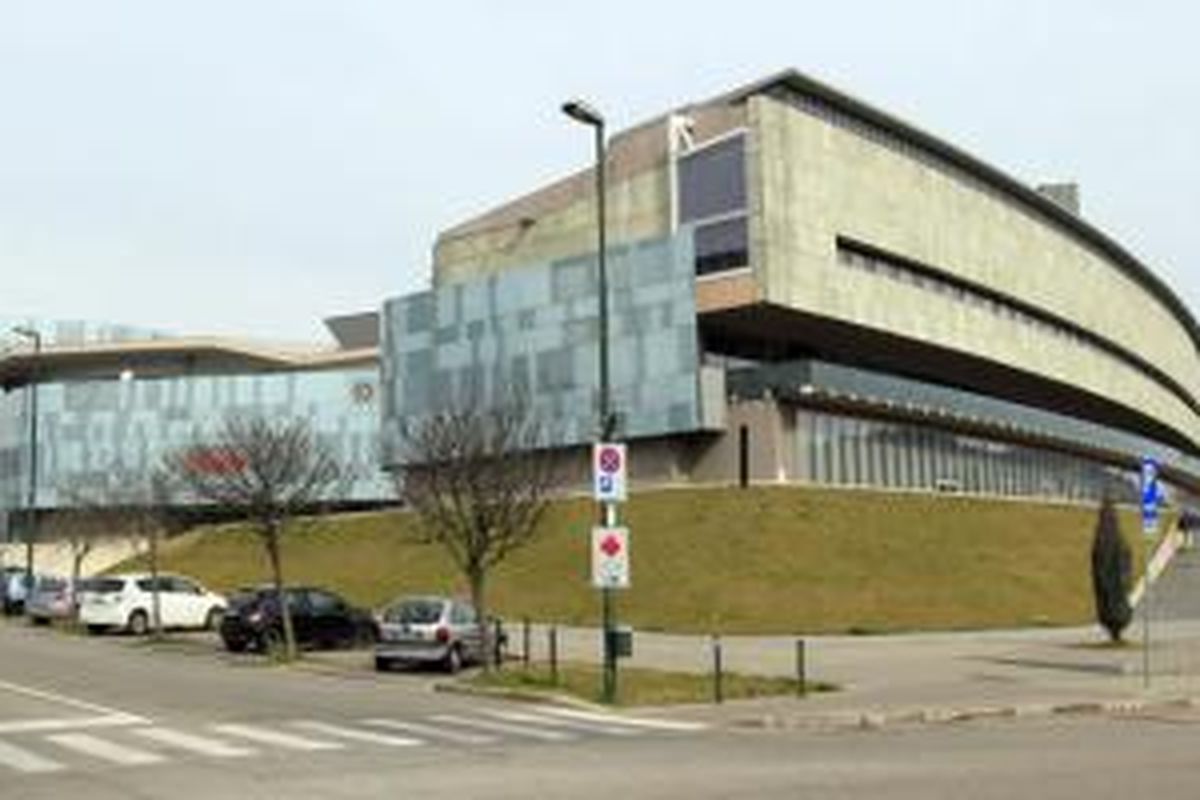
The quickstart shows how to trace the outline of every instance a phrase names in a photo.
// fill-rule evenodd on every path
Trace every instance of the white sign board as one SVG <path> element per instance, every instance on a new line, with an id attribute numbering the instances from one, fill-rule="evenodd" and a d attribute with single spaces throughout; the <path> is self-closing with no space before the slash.
<path id="1" fill-rule="evenodd" d="M 627 470 L 626 445 L 614 443 L 598 443 L 593 446 L 593 469 L 594 497 L 599 502 L 624 502 L 627 497 Z"/>
<path id="2" fill-rule="evenodd" d="M 595 527 L 592 531 L 592 580 L 594 588 L 628 588 L 630 583 L 629 533 L 626 527 Z"/>

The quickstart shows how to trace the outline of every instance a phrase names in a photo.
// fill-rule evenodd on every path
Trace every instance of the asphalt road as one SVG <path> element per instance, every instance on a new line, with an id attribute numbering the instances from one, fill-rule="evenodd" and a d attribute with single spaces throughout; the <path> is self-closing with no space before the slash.
<path id="1" fill-rule="evenodd" d="M 1200 784 L 1200 716 L 1190 711 L 1136 718 L 1072 717 L 826 733 L 673 727 L 669 713 L 644 714 L 647 724 L 554 714 L 539 707 L 431 692 L 432 675 L 312 672 L 261 666 L 253 658 L 225 659 L 203 645 L 162 652 L 125 639 L 92 639 L 0 624 L 0 798 L 235 798 L 544 797 L 617 798 L 802 797 L 977 798 L 1123 798 L 1150 793 L 1158 800 L 1194 797 Z"/>

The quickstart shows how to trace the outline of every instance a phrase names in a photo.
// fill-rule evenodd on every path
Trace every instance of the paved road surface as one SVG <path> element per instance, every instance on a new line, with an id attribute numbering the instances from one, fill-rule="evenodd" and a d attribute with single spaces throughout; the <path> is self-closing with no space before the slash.
<path id="1" fill-rule="evenodd" d="M 746 730 L 714 724 L 701 728 L 678 723 L 680 716 L 661 711 L 635 718 L 555 712 L 544 707 L 432 693 L 429 675 L 322 674 L 259 666 L 251 659 L 223 660 L 204 648 L 186 648 L 179 653 L 154 651 L 125 640 L 80 638 L 0 624 L 0 796 L 18 798 L 168 798 L 178 800 L 265 798 L 499 797 L 662 798 L 754 797 L 1030 798 L 1124 798 L 1150 793 L 1158 800 L 1194 797 L 1200 782 L 1200 716 L 1187 709 L 1137 718 L 1069 717 L 834 732 Z"/>

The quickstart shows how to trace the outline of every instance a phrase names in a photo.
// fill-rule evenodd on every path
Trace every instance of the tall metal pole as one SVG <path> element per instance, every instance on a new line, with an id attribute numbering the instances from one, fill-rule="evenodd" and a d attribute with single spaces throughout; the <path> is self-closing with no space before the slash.
<path id="1" fill-rule="evenodd" d="M 610 441 L 615 432 L 615 416 L 612 411 L 609 372 L 608 307 L 606 235 L 606 156 L 605 123 L 602 115 L 585 102 L 574 100 L 563 105 L 561 110 L 573 119 L 593 128 L 595 139 L 595 181 L 597 212 L 597 262 L 599 387 L 597 436 L 599 442 Z M 604 586 L 601 590 L 603 667 L 602 697 L 605 703 L 614 703 L 617 687 L 617 673 L 615 639 L 615 614 L 613 590 Z M 617 526 L 617 505 L 607 501 L 599 506 L 600 525 L 608 527 Z"/>
<path id="2" fill-rule="evenodd" d="M 602 119 L 595 125 L 596 177 L 598 249 L 597 256 L 599 325 L 599 381 L 600 385 L 599 412 L 599 435 L 602 442 L 611 440 L 615 426 L 615 416 L 612 412 L 609 369 L 608 307 L 606 240 L 606 148 L 604 123 Z M 602 695 L 605 703 L 615 703 L 617 691 L 617 668 L 615 646 L 615 601 L 612 588 L 607 586 L 602 589 L 603 651 L 604 655 Z M 601 508 L 601 524 L 611 528 L 617 525 L 617 505 L 609 501 Z"/>

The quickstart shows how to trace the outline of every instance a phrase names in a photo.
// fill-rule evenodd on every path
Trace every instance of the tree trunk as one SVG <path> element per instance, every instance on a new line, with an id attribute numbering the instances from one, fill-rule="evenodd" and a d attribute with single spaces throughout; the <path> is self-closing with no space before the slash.
<path id="1" fill-rule="evenodd" d="M 79 623 L 79 588 L 81 577 L 82 567 L 82 563 L 87 554 L 86 552 L 76 551 L 73 557 L 72 565 L 71 588 L 71 618 L 73 623 Z"/>
<path id="2" fill-rule="evenodd" d="M 495 662 L 495 652 L 492 632 L 488 623 L 485 595 L 486 572 L 480 568 L 475 568 L 470 570 L 469 578 L 471 601 L 476 611 L 482 650 L 482 666 L 485 673 L 491 673 Z"/>
<path id="3" fill-rule="evenodd" d="M 291 661 L 296 658 L 296 645 L 290 607 L 284 592 L 284 580 L 281 562 L 280 543 L 280 526 L 277 520 L 268 521 L 265 531 L 267 549 L 272 571 L 272 577 L 279 604 L 284 636 L 284 660 Z"/>

